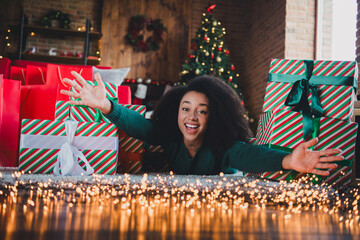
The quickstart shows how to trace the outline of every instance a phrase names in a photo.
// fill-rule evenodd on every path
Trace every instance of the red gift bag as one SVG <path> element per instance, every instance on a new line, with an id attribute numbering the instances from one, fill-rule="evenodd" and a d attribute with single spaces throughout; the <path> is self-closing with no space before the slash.
<path id="1" fill-rule="evenodd" d="M 42 67 L 38 66 L 28 65 L 26 68 L 26 74 L 25 85 L 43 85 L 47 82 L 45 82 L 46 79 L 47 67 Z"/>
<path id="2" fill-rule="evenodd" d="M 3 57 L 4 58 L 0 58 L 0 74 L 3 74 L 3 78 L 4 78 L 8 79 L 9 77 L 11 61 L 9 58 Z"/>
<path id="3" fill-rule="evenodd" d="M 75 78 L 71 73 L 71 71 L 74 71 L 80 74 L 84 79 L 90 81 L 88 80 L 93 81 L 93 77 L 92 66 L 84 66 L 64 65 L 48 64 L 47 67 L 46 80 L 46 84 L 49 85 L 59 85 L 59 90 L 64 89 L 69 89 L 69 86 L 65 83 L 63 81 L 64 78 L 75 79 Z M 68 101 L 69 97 L 65 95 L 61 94 L 57 95 L 57 100 Z"/>
<path id="4" fill-rule="evenodd" d="M 14 167 L 18 165 L 18 149 L 19 137 L 20 125 L 19 121 L 20 103 L 20 90 L 21 82 L 16 80 L 2 79 L 2 76 L 0 76 L 0 166 Z"/>
<path id="5" fill-rule="evenodd" d="M 22 86 L 23 85 L 25 84 L 26 76 L 26 68 L 19 67 L 15 66 L 11 66 L 10 71 L 10 79 L 13 80 L 17 80 L 21 81 Z"/>
<path id="6" fill-rule="evenodd" d="M 34 119 L 51 120 L 55 120 L 55 109 L 58 86 L 56 85 L 25 85 L 21 87 L 21 94 L 20 115 L 20 119 Z"/>

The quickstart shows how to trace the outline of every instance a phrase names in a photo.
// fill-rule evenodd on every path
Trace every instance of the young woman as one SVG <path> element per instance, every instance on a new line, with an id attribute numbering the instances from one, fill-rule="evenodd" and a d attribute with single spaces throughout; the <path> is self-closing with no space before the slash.
<path id="1" fill-rule="evenodd" d="M 120 129 L 124 131 L 130 136 L 137 138 L 154 145 L 162 145 L 171 170 L 178 174 L 204 174 L 233 173 L 237 170 L 252 172 L 274 171 L 292 169 L 297 171 L 323 175 L 329 175 L 329 170 L 338 166 L 331 161 L 343 160 L 343 156 L 338 156 L 341 150 L 331 149 L 316 151 L 312 151 L 307 148 L 316 145 L 318 141 L 316 138 L 301 144 L 290 153 L 255 145 L 248 144 L 248 140 L 251 136 L 240 100 L 234 90 L 222 81 L 216 78 L 208 76 L 200 76 L 195 78 L 186 86 L 176 87 L 170 91 L 161 99 L 150 120 L 144 118 L 137 113 L 105 98 L 105 88 L 99 74 L 94 75 L 98 85 L 94 87 L 89 85 L 78 73 L 72 72 L 74 76 L 81 85 L 69 79 L 63 79 L 78 92 L 62 90 L 63 94 L 80 99 L 79 101 L 70 101 L 70 104 L 87 106 L 98 109 Z"/>

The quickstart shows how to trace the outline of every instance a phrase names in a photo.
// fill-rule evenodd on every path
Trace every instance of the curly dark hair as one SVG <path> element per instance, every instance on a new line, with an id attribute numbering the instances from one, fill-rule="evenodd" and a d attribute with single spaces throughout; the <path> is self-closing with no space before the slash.
<path id="1" fill-rule="evenodd" d="M 160 135 L 165 142 L 175 140 L 182 140 L 182 135 L 179 129 L 177 120 L 180 101 L 187 92 L 194 91 L 202 93 L 206 95 L 209 101 L 209 115 L 207 128 L 204 137 L 204 143 L 209 145 L 210 149 L 217 150 L 227 149 L 236 141 L 248 142 L 252 134 L 249 127 L 247 119 L 245 117 L 245 110 L 238 95 L 231 87 L 218 78 L 211 76 L 203 75 L 194 78 L 185 86 L 179 86 L 172 89 L 163 96 L 152 114 L 152 121 L 155 121 L 160 127 Z"/>

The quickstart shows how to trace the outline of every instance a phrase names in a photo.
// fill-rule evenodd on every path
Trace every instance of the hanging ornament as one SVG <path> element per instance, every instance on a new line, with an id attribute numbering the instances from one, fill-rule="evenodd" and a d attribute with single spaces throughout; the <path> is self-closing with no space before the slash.
<path id="1" fill-rule="evenodd" d="M 228 55 L 230 52 L 229 50 L 226 50 L 225 53 L 226 54 Z"/>
<path id="2" fill-rule="evenodd" d="M 205 54 L 205 56 L 209 56 L 209 52 L 206 51 Z"/>
<path id="3" fill-rule="evenodd" d="M 214 59 L 214 53 L 211 53 L 211 58 Z"/>
<path id="4" fill-rule="evenodd" d="M 235 66 L 233 65 L 232 64 L 230 69 L 233 71 L 235 70 Z"/>
<path id="5" fill-rule="evenodd" d="M 229 78 L 230 83 L 233 79 L 233 77 L 231 75 Z"/>
<path id="6" fill-rule="evenodd" d="M 220 47 L 219 46 L 218 51 L 221 51 L 223 49 Z"/>
<path id="7" fill-rule="evenodd" d="M 218 56 L 216 59 L 217 62 L 221 62 L 223 60 Z"/>
<path id="8" fill-rule="evenodd" d="M 198 69 L 196 69 L 195 72 L 196 75 L 199 75 L 200 74 L 200 70 Z"/>
<path id="9" fill-rule="evenodd" d="M 217 26 L 217 21 L 215 19 L 213 22 L 213 26 Z"/>

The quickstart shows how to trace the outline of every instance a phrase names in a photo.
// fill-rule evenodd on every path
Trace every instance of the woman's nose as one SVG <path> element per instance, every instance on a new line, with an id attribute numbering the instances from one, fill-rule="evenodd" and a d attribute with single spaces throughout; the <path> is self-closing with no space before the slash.
<path id="1" fill-rule="evenodd" d="M 191 117 L 192 120 L 197 120 L 197 114 L 195 110 L 194 112 L 192 112 L 190 117 Z"/>

